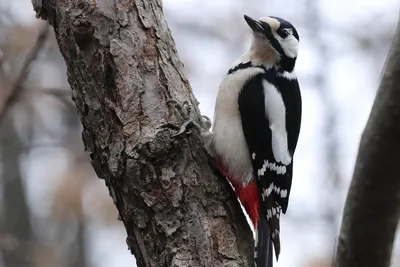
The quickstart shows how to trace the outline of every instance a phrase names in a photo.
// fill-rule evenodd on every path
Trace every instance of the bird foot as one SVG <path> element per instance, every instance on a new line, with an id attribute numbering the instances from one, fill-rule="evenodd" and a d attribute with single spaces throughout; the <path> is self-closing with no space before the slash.
<path id="1" fill-rule="evenodd" d="M 203 135 L 205 135 L 212 134 L 209 132 L 210 126 L 211 128 L 211 123 L 210 119 L 206 116 L 202 116 L 202 120 L 201 125 L 196 122 L 192 119 L 190 118 L 185 121 L 181 126 L 180 129 L 174 136 L 175 137 L 179 136 L 185 133 L 186 134 L 190 134 L 191 132 L 190 128 L 193 127 L 197 129 L 203 137 Z"/>
<path id="2" fill-rule="evenodd" d="M 167 101 L 167 104 L 172 104 L 177 110 L 183 118 L 187 119 L 181 126 L 179 132 L 174 136 L 178 136 L 183 134 L 184 133 L 190 133 L 192 132 L 188 129 L 192 126 L 193 126 L 202 133 L 206 131 L 208 132 L 211 127 L 211 119 L 204 115 L 201 116 L 201 119 L 200 124 L 194 121 L 190 116 L 192 109 L 188 101 L 185 101 L 181 104 L 176 101 L 177 100 L 171 99 Z"/>
<path id="3" fill-rule="evenodd" d="M 184 134 L 191 134 L 193 127 L 199 132 L 205 148 L 208 154 L 211 156 L 213 155 L 213 140 L 214 134 L 210 130 L 211 126 L 211 122 L 210 118 L 204 115 L 201 116 L 200 122 L 197 122 L 190 117 L 191 108 L 188 102 L 186 101 L 181 104 L 176 101 L 171 99 L 166 104 L 172 104 L 178 111 L 182 117 L 186 119 L 186 120 L 180 127 L 176 134 L 172 135 L 175 137 L 178 137 Z"/>

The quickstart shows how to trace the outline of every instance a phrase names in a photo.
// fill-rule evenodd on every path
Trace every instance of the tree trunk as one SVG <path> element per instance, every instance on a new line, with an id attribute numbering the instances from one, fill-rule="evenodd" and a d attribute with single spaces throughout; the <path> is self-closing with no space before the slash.
<path id="1" fill-rule="evenodd" d="M 173 137 L 188 116 L 200 124 L 200 112 L 177 55 L 174 42 L 163 16 L 161 1 L 151 0 L 99 0 L 95 1 L 81 0 L 32 0 L 38 17 L 48 20 L 54 28 L 59 46 L 68 68 L 68 79 L 83 127 L 83 140 L 97 175 L 105 181 L 127 231 L 127 244 L 136 257 L 138 266 L 253 266 L 253 243 L 251 231 L 228 183 L 211 169 L 200 136 L 196 131 L 179 137 Z"/>
<path id="2" fill-rule="evenodd" d="M 0 255 L 4 262 L 4 267 L 13 267 L 32 266 L 33 240 L 31 218 L 23 178 L 21 172 L 20 159 L 21 155 L 24 151 L 24 145 L 23 141 L 17 134 L 12 116 L 4 116 L 3 123 L 0 132 L 0 151 L 2 174 L 2 201 L 1 205 L 2 209 L 0 229 Z"/>
<path id="3" fill-rule="evenodd" d="M 346 201 L 341 230 L 335 262 L 335 266 L 342 267 L 378 267 L 386 267 L 390 266 L 392 250 L 400 215 L 400 159 L 399 155 L 400 147 L 400 23 L 397 29 L 396 36 L 383 73 L 383 78 L 379 89 L 367 124 L 362 137 L 352 181 Z"/>

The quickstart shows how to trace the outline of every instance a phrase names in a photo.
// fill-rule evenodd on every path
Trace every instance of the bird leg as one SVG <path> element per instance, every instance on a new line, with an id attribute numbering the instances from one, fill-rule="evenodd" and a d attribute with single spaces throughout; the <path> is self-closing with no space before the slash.
<path id="1" fill-rule="evenodd" d="M 191 118 L 189 116 L 187 119 L 181 126 L 179 131 L 174 135 L 176 137 L 182 135 L 183 133 L 187 133 L 189 134 L 192 132 L 188 129 L 191 127 L 194 127 L 199 131 L 202 136 L 204 135 L 205 136 L 210 134 L 212 133 L 208 131 L 211 127 L 211 122 L 209 118 L 207 116 L 203 115 L 202 114 L 201 120 L 202 120 L 200 125 Z"/>
<path id="2" fill-rule="evenodd" d="M 202 115 L 199 123 L 192 119 L 190 115 L 191 111 L 191 107 L 190 107 L 188 102 L 186 101 L 181 104 L 176 101 L 171 99 L 166 104 L 173 104 L 180 114 L 186 120 L 180 127 L 179 131 L 172 136 L 177 137 L 181 136 L 184 134 L 191 134 L 191 128 L 195 128 L 199 132 L 205 148 L 209 156 L 213 157 L 214 153 L 213 152 L 213 141 L 214 133 L 210 132 L 211 124 L 211 120 L 206 115 Z"/>
<path id="3" fill-rule="evenodd" d="M 196 122 L 192 119 L 190 115 L 191 111 L 191 108 L 188 101 L 185 101 L 181 104 L 176 101 L 177 100 L 171 99 L 167 101 L 167 104 L 173 104 L 176 109 L 179 113 L 186 121 L 181 125 L 180 129 L 177 134 L 173 135 L 175 136 L 179 136 L 183 134 L 184 133 L 191 133 L 189 129 L 192 125 L 193 126 L 201 133 L 206 132 L 208 132 L 211 127 L 211 121 L 207 116 L 203 115 L 202 114 L 200 124 Z"/>

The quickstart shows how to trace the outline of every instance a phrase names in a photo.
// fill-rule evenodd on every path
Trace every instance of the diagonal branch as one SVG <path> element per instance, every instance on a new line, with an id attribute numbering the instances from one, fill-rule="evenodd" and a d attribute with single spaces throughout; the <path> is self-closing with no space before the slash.
<path id="1" fill-rule="evenodd" d="M 392 251 L 400 216 L 400 166 L 399 162 L 400 138 L 400 22 L 384 71 L 383 77 L 365 129 L 361 139 L 357 160 L 345 207 L 335 262 L 336 267 L 377 267 L 390 267 Z"/>
<path id="2" fill-rule="evenodd" d="M 29 71 L 32 64 L 36 59 L 39 53 L 42 49 L 47 39 L 48 33 L 49 25 L 50 24 L 46 23 L 41 29 L 37 37 L 37 39 L 34 45 L 28 54 L 16 79 L 13 83 L 9 92 L 4 102 L 0 112 L 0 127 L 6 115 L 8 110 L 19 96 L 23 90 L 24 86 L 23 86 L 29 74 Z"/>

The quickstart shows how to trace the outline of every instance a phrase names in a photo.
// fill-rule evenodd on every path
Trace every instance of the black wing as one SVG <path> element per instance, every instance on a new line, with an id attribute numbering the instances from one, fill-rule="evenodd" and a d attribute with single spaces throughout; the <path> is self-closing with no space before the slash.
<path id="1" fill-rule="evenodd" d="M 272 134 L 269 121 L 266 114 L 264 90 L 262 85 L 265 80 L 280 88 L 283 84 L 277 84 L 288 80 L 269 75 L 268 72 L 253 77 L 244 86 L 239 96 L 238 104 L 242 122 L 242 126 L 252 162 L 253 168 L 263 201 L 263 211 L 271 227 L 271 231 L 273 239 L 275 234 L 277 238 L 274 242 L 276 253 L 279 254 L 280 247 L 279 242 L 279 218 L 281 211 L 286 212 L 290 192 L 292 177 L 292 167 L 293 161 L 286 165 L 276 162 L 273 152 L 272 145 Z M 298 110 L 301 112 L 301 102 L 296 79 L 294 86 L 286 88 L 282 91 L 280 90 L 286 109 L 287 132 L 288 134 L 287 139 L 289 151 L 292 157 L 296 146 L 300 127 L 298 121 L 300 120 Z M 293 102 L 295 106 L 289 107 Z M 289 89 L 295 89 L 290 93 Z M 293 121 L 296 125 L 290 125 Z"/>

